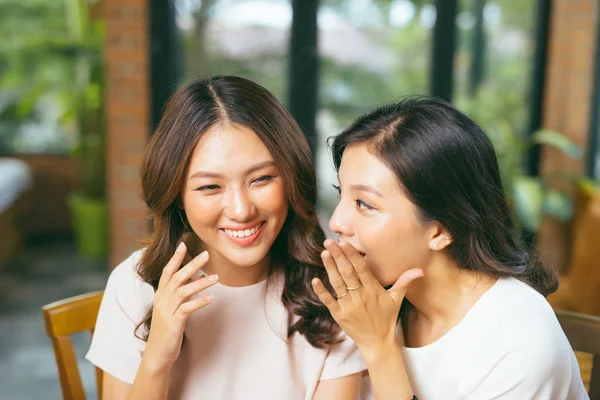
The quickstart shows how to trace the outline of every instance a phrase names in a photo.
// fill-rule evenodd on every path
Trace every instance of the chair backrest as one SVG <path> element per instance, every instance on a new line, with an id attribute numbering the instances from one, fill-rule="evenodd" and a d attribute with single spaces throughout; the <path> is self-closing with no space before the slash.
<path id="1" fill-rule="evenodd" d="M 600 399 L 600 317 L 560 310 L 555 312 L 561 325 L 574 351 L 578 351 L 592 354 L 593 356 L 589 393 L 591 399 Z"/>
<path id="2" fill-rule="evenodd" d="M 576 222 L 574 223 L 572 253 L 570 265 L 567 275 L 570 301 L 573 310 L 581 313 L 600 316 L 600 294 L 598 290 L 600 283 L 600 273 L 598 273 L 598 243 L 597 238 L 600 234 L 600 194 L 578 193 L 577 207 L 579 211 Z"/>
<path id="3" fill-rule="evenodd" d="M 62 393 L 65 400 L 82 400 L 86 399 L 73 345 L 70 336 L 75 333 L 89 331 L 93 334 L 97 316 L 103 294 L 101 290 L 51 303 L 42 307 L 47 335 L 51 338 L 58 368 Z M 96 368 L 96 376 L 98 399 L 101 399 L 102 381 L 102 370 Z"/>

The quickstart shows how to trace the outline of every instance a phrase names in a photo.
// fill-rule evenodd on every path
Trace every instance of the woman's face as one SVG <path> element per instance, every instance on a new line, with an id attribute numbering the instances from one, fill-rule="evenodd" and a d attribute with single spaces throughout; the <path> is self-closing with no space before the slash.
<path id="1" fill-rule="evenodd" d="M 193 152 L 182 196 L 184 209 L 191 227 L 211 255 L 211 260 L 226 260 L 236 266 L 245 267 L 254 266 L 264 259 L 281 230 L 288 213 L 288 203 L 283 180 L 273 157 L 257 135 L 249 128 L 235 124 L 224 123 L 215 125 L 205 132 Z"/>
<path id="2" fill-rule="evenodd" d="M 435 223 L 422 221 L 418 216 L 418 210 L 403 192 L 394 173 L 367 149 L 367 145 L 355 145 L 345 149 L 339 171 L 340 200 L 330 221 L 330 229 L 339 235 L 339 239 L 350 243 L 365 256 L 365 260 L 373 273 L 382 285 L 386 286 L 394 283 L 404 271 L 415 267 L 423 268 L 431 255 L 431 248 L 437 245 L 436 238 L 437 227 Z"/>

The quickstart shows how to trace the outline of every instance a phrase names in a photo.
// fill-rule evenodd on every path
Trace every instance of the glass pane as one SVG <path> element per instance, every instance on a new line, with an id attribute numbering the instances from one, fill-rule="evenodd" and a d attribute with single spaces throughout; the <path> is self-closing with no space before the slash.
<path id="1" fill-rule="evenodd" d="M 407 95 L 428 93 L 428 85 L 431 33 L 435 18 L 435 8 L 429 1 L 407 0 L 323 0 L 319 15 L 319 49 L 322 62 L 320 96 L 321 106 L 318 117 L 319 145 L 317 157 L 320 186 L 321 209 L 323 217 L 330 215 L 337 201 L 337 194 L 330 184 L 338 182 L 326 142 L 327 138 L 340 132 L 357 116 L 385 103 L 391 102 Z"/>
<path id="2" fill-rule="evenodd" d="M 523 134 L 527 127 L 528 117 L 528 105 L 533 57 L 535 46 L 535 0 L 462 0 L 457 20 L 458 40 L 454 66 L 455 92 L 454 102 L 486 129 L 490 135 L 496 125 L 507 124 L 514 133 Z M 483 25 L 483 35 L 478 34 L 477 24 Z M 479 71 L 476 65 L 481 65 Z M 478 13 L 480 7 L 483 11 Z"/>
<path id="3" fill-rule="evenodd" d="M 77 48 L 70 40 L 66 14 L 67 9 L 62 2 L 25 2 L 18 0 L 7 0 L 2 3 L 2 13 L 0 13 L 0 35 L 3 39 L 0 45 L 0 153 L 67 153 L 74 147 L 76 139 L 76 127 L 68 113 L 72 100 L 73 79 L 75 65 L 74 58 L 78 56 Z"/>
<path id="4" fill-rule="evenodd" d="M 240 0 L 236 1 L 202 0 L 176 0 L 177 22 L 182 43 L 182 81 L 216 75 L 238 75 L 255 81 L 274 93 L 281 101 L 285 100 L 287 77 L 287 55 L 292 13 L 291 6 L 287 0 Z"/>

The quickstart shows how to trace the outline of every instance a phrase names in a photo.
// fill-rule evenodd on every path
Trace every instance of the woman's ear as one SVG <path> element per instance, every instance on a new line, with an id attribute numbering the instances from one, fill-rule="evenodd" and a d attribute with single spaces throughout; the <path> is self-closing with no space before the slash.
<path id="1" fill-rule="evenodd" d="M 445 248 L 451 244 L 453 240 L 451 235 L 445 227 L 440 224 L 436 222 L 435 224 L 435 228 L 430 239 L 429 244 L 430 249 L 437 251 L 441 250 Z"/>

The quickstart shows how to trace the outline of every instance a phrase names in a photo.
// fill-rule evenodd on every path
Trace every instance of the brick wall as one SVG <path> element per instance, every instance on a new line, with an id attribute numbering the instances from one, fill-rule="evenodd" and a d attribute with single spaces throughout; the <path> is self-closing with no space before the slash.
<path id="1" fill-rule="evenodd" d="M 551 21 L 548 65 L 543 126 L 563 132 L 585 149 L 587 142 L 594 79 L 593 75 L 595 48 L 595 36 L 598 0 L 553 0 Z M 538 239 L 539 247 L 545 260 L 557 266 L 562 271 L 568 267 L 570 236 L 569 225 L 547 218 L 544 223 Z M 572 160 L 552 149 L 545 148 L 542 153 L 541 170 L 543 174 L 562 172 L 584 173 L 584 160 Z"/>
<path id="2" fill-rule="evenodd" d="M 139 241 L 148 234 L 149 222 L 147 218 L 147 210 L 140 196 L 140 185 L 139 168 L 144 147 L 148 139 L 150 127 L 150 106 L 148 50 L 148 0 L 104 0 L 102 10 L 106 19 L 107 37 L 106 51 L 107 121 L 108 140 L 107 145 L 107 179 L 111 229 L 111 266 L 115 266 L 132 252 L 140 247 Z"/>

